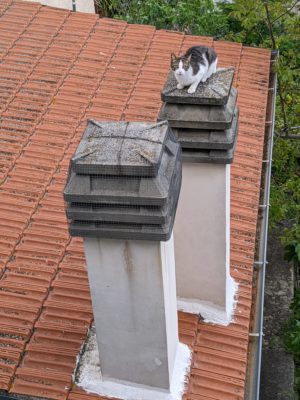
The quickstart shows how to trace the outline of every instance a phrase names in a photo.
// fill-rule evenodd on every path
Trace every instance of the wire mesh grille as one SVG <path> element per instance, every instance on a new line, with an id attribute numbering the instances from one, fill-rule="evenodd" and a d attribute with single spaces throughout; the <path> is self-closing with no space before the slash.
<path id="1" fill-rule="evenodd" d="M 67 216 L 69 220 L 71 234 L 75 236 L 93 236 L 134 239 L 168 240 L 172 230 L 181 183 L 181 152 L 180 147 L 167 122 L 151 123 L 123 122 L 105 122 L 89 121 L 87 128 L 71 162 L 68 180 L 64 194 L 67 205 Z"/>

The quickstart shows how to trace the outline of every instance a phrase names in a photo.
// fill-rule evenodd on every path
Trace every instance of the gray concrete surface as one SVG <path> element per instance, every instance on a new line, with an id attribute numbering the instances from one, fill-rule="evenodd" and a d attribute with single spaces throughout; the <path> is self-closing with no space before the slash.
<path id="1" fill-rule="evenodd" d="M 79 221 L 75 220 L 70 222 L 69 227 L 69 231 L 72 237 L 73 236 L 94 237 L 101 238 L 124 239 L 162 241 L 168 241 L 171 235 L 175 217 L 177 200 L 179 198 L 173 198 L 175 205 L 170 211 L 170 213 L 167 217 L 166 223 L 159 225 L 145 224 L 120 223 L 85 221 Z"/>
<path id="2" fill-rule="evenodd" d="M 220 150 L 228 150 L 233 148 L 238 129 L 238 109 L 236 109 L 235 114 L 233 118 L 232 125 L 229 129 L 225 130 L 197 130 L 177 128 L 172 128 L 173 133 L 177 138 L 183 149 L 197 149 Z"/>
<path id="3" fill-rule="evenodd" d="M 178 343 L 178 327 L 176 305 L 176 291 L 173 237 L 165 243 L 100 239 L 85 239 L 84 242 L 97 336 L 101 369 L 103 379 L 129 382 L 168 390 L 170 385 Z"/>
<path id="4" fill-rule="evenodd" d="M 119 205 L 102 205 L 90 203 L 91 204 L 83 203 L 70 203 L 66 211 L 68 218 L 75 220 L 96 221 L 109 222 L 149 224 L 156 224 L 158 225 L 167 223 L 170 205 L 168 203 L 163 207 L 159 208 L 140 206 L 130 208 L 130 207 L 125 208 Z M 170 202 L 173 199 L 169 198 Z"/>
<path id="5" fill-rule="evenodd" d="M 232 163 L 234 154 L 234 149 L 224 150 L 210 150 L 196 149 L 198 150 L 190 149 L 183 149 L 182 158 L 183 162 L 197 163 L 201 163 L 224 164 L 228 164 Z"/>
<path id="6" fill-rule="evenodd" d="M 71 161 L 73 171 L 80 174 L 95 174 L 123 176 L 156 176 L 160 165 L 165 145 L 171 133 L 167 120 L 159 123 L 121 122 L 106 122 L 90 120 L 78 147 Z"/>
<path id="7" fill-rule="evenodd" d="M 231 126 L 236 104 L 237 96 L 237 91 L 232 87 L 227 104 L 224 106 L 213 106 L 197 104 L 178 104 L 164 103 L 160 110 L 158 118 L 159 121 L 167 120 L 172 128 L 206 129 L 213 130 L 222 130 L 229 129 Z"/>
<path id="8" fill-rule="evenodd" d="M 177 81 L 172 70 L 170 71 L 161 94 L 161 99 L 165 102 L 171 103 L 188 104 L 219 105 L 226 105 L 228 98 L 230 92 L 234 75 L 234 68 L 229 68 L 227 69 L 221 69 L 211 76 L 205 83 L 201 82 L 198 86 L 194 94 L 188 94 L 187 91 L 188 87 L 181 89 L 177 89 Z"/>
<path id="9" fill-rule="evenodd" d="M 293 389 L 294 379 L 294 368 L 293 357 L 285 352 L 282 348 L 264 348 L 263 353 L 263 359 L 261 381 L 261 393 L 260 400 L 294 400 L 299 399 Z"/>
<path id="10" fill-rule="evenodd" d="M 192 148 L 194 149 L 186 148 L 182 148 L 182 160 L 185 164 L 186 162 L 195 163 L 200 163 L 223 164 L 231 164 L 234 158 L 235 150 L 237 139 L 238 130 L 236 130 L 234 137 L 233 147 L 227 150 L 211 149 L 211 150 Z"/>

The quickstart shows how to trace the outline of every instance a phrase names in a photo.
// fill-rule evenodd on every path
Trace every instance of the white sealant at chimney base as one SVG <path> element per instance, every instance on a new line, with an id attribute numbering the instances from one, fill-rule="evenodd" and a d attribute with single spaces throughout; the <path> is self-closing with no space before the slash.
<path id="1" fill-rule="evenodd" d="M 96 394 L 103 396 L 111 397 L 126 400 L 181 400 L 186 382 L 186 378 L 189 372 L 191 363 L 191 352 L 187 345 L 180 343 L 178 345 L 171 384 L 170 392 L 156 389 L 148 386 L 136 385 L 132 383 L 114 380 L 104 380 L 102 379 L 97 342 L 94 328 L 89 335 L 84 351 L 78 361 L 77 371 L 75 374 L 75 383 L 87 392 Z"/>

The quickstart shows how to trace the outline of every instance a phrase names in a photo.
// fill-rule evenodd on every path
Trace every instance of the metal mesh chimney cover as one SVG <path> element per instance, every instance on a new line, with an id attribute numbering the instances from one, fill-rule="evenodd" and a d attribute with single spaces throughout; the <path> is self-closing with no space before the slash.
<path id="1" fill-rule="evenodd" d="M 159 113 L 158 120 L 168 120 L 171 127 L 179 128 L 221 130 L 229 129 L 231 127 L 237 99 L 237 91 L 233 87 L 230 92 L 227 104 L 223 106 L 200 105 L 194 104 L 164 103 Z"/>
<path id="2" fill-rule="evenodd" d="M 89 121 L 87 128 L 79 145 L 71 161 L 68 181 L 65 188 L 64 197 L 67 202 L 67 215 L 69 219 L 71 235 L 77 236 L 102 237 L 124 239 L 167 240 L 171 235 L 181 183 L 181 154 L 180 147 L 166 121 L 157 123 L 121 122 L 105 122 Z"/>
<path id="3" fill-rule="evenodd" d="M 201 82 L 198 86 L 195 93 L 189 94 L 186 88 L 178 90 L 176 81 L 173 71 L 170 71 L 161 94 L 162 99 L 164 102 L 160 110 L 158 117 L 158 121 L 167 120 L 171 127 L 182 148 L 182 162 L 228 164 L 233 161 L 238 132 L 238 123 L 239 113 L 237 105 L 237 90 L 232 86 L 234 74 L 234 68 L 231 67 L 226 69 L 222 68 L 217 70 L 205 83 Z"/>

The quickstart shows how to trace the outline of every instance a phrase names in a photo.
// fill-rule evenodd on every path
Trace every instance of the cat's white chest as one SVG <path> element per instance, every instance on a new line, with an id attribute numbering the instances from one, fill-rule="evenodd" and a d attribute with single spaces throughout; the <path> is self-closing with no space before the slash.
<path id="1" fill-rule="evenodd" d="M 182 74 L 175 73 L 176 78 L 178 82 L 179 83 L 183 86 L 188 86 L 194 82 L 195 77 L 193 74 L 193 70 L 191 65 L 187 71 L 183 70 Z"/>
<path id="2" fill-rule="evenodd" d="M 174 72 L 175 77 L 177 81 L 177 89 L 182 89 L 189 86 L 187 90 L 189 94 L 195 93 L 196 90 L 200 82 L 206 82 L 211 75 L 216 72 L 216 68 L 218 59 L 214 51 L 205 47 L 201 46 L 195 46 L 190 49 L 181 57 L 176 57 L 173 53 L 171 56 L 171 66 Z"/>

